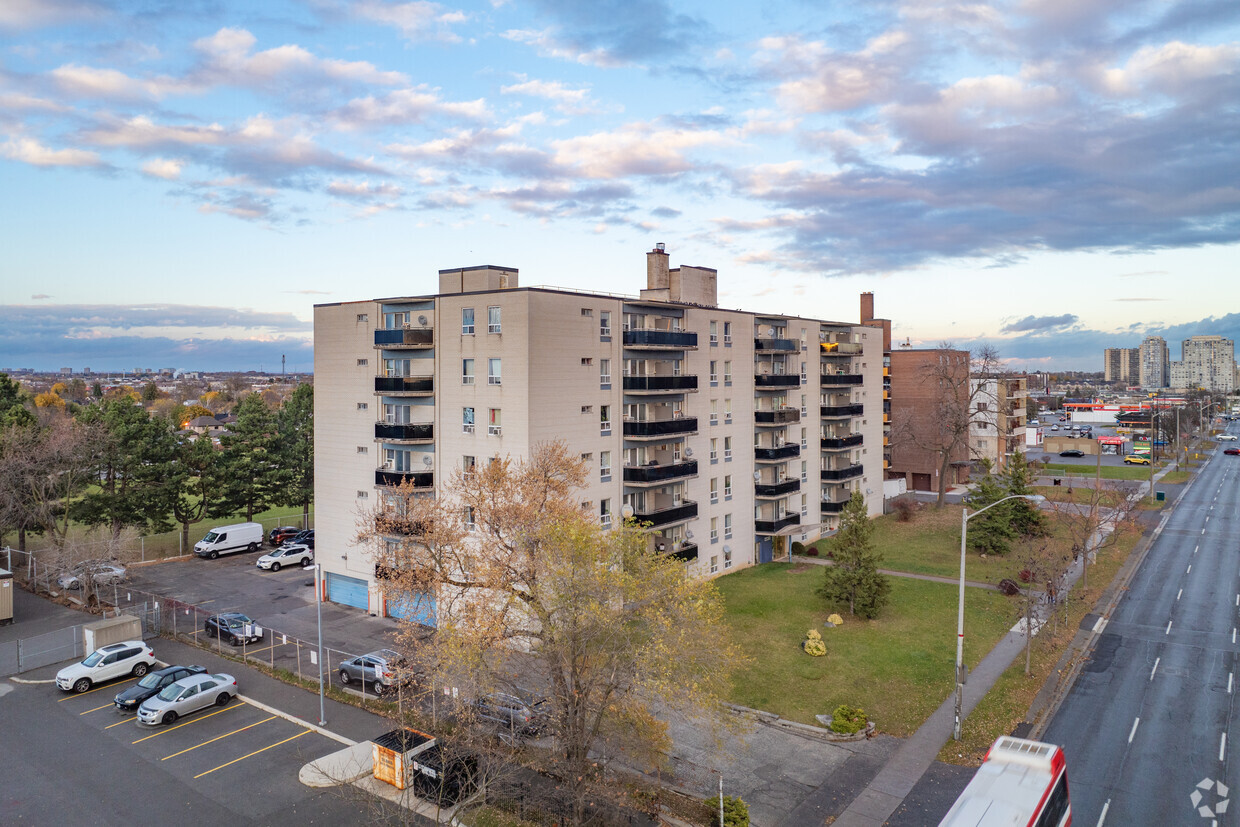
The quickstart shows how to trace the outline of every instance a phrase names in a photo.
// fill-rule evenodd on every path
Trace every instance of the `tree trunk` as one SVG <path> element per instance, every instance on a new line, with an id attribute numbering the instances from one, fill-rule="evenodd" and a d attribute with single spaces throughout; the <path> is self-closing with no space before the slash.
<path id="1" fill-rule="evenodd" d="M 942 453 L 942 460 L 940 465 L 937 496 L 936 507 L 941 508 L 945 502 L 945 498 L 947 478 L 947 472 L 950 466 L 950 454 L 947 450 Z"/>
<path id="2" fill-rule="evenodd" d="M 1031 647 L 1033 634 L 1032 625 L 1032 594 L 1026 601 L 1026 653 L 1025 674 L 1027 678 L 1031 673 Z"/>

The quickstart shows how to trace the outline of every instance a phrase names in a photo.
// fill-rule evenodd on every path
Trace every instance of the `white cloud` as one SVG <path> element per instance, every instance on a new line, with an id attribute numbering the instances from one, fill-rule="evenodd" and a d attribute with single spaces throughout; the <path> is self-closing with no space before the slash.
<path id="1" fill-rule="evenodd" d="M 583 65 L 589 65 L 605 68 L 616 68 L 626 65 L 627 61 L 620 59 L 605 49 L 600 48 L 583 50 L 563 42 L 550 30 L 535 31 L 529 30 L 512 29 L 501 33 L 503 38 L 516 42 L 533 46 L 543 56 L 566 60 Z"/>
<path id="2" fill-rule="evenodd" d="M 1158 46 L 1149 46 L 1139 49 L 1123 68 L 1111 68 L 1103 70 L 1102 75 L 1105 89 L 1110 93 L 1121 96 L 1135 95 L 1147 88 L 1174 95 L 1190 90 L 1204 80 L 1234 74 L 1240 64 L 1240 45 L 1234 43 L 1215 46 L 1202 46 L 1175 41 Z"/>
<path id="3" fill-rule="evenodd" d="M 443 101 L 438 91 L 424 85 L 396 90 L 379 97 L 369 96 L 354 99 L 333 112 L 331 116 L 336 127 L 344 130 L 357 129 L 365 126 L 416 123 L 437 115 L 469 120 L 481 120 L 489 116 L 485 100 L 480 98 L 472 101 L 451 102 Z"/>
<path id="4" fill-rule="evenodd" d="M 255 53 L 250 52 L 258 40 L 248 30 L 223 27 L 214 34 L 195 41 L 194 46 L 205 58 L 205 65 L 194 72 L 204 80 L 241 86 L 270 87 L 292 75 L 358 84 L 371 84 L 391 86 L 407 83 L 409 79 L 402 73 L 379 70 L 370 62 L 318 58 L 300 46 L 285 45 Z"/>
<path id="5" fill-rule="evenodd" d="M 12 138 L 0 146 L 0 153 L 8 158 L 35 166 L 46 167 L 102 167 L 104 163 L 98 154 L 92 151 L 73 149 L 54 150 L 31 138 L 19 137 Z"/>
<path id="6" fill-rule="evenodd" d="M 435 39 L 446 42 L 459 42 L 461 38 L 449 30 L 450 25 L 464 23 L 469 17 L 460 11 L 445 11 L 443 6 L 430 2 L 409 2 L 387 3 L 376 0 L 363 0 L 351 7 L 351 11 L 359 17 L 398 28 L 406 39 L 413 40 Z"/>
<path id="7" fill-rule="evenodd" d="M 693 167 L 687 156 L 687 151 L 732 143 L 731 139 L 716 132 L 675 129 L 657 129 L 648 124 L 630 124 L 615 132 L 597 133 L 553 142 L 555 162 L 589 178 L 612 178 L 630 175 L 664 175 L 685 172 Z"/>
<path id="8" fill-rule="evenodd" d="M 584 88 L 573 89 L 558 81 L 524 80 L 522 82 L 501 87 L 501 94 L 518 94 L 544 98 L 563 104 L 579 105 L 587 98 L 588 90 Z"/>
<path id="9" fill-rule="evenodd" d="M 340 197 L 363 200 L 382 198 L 394 198 L 403 195 L 403 189 L 396 184 L 378 184 L 372 185 L 369 181 L 357 182 L 334 180 L 329 183 L 327 189 L 330 194 Z"/>
<path id="10" fill-rule="evenodd" d="M 184 161 L 174 159 L 154 158 L 143 164 L 142 170 L 146 175 L 167 180 L 177 180 L 180 176 Z"/>
<path id="11" fill-rule="evenodd" d="M 103 16 L 104 11 L 93 3 L 70 0 L 3 0 L 0 4 L 0 29 L 26 29 L 76 20 L 88 20 Z"/>
<path id="12" fill-rule="evenodd" d="M 95 144 L 105 146 L 121 146 L 137 149 L 168 145 L 198 146 L 222 144 L 227 138 L 227 131 L 217 123 L 205 126 L 185 125 L 168 126 L 156 123 L 146 116 L 136 116 L 122 121 L 106 122 L 86 133 L 86 139 Z"/>
<path id="13" fill-rule="evenodd" d="M 103 69 L 73 64 L 66 64 L 55 69 L 50 73 L 53 80 L 59 88 L 70 94 L 88 97 L 131 100 L 142 99 L 158 99 L 172 93 L 195 91 L 192 87 L 174 79 L 165 77 L 148 80 L 133 78 L 115 69 Z"/>

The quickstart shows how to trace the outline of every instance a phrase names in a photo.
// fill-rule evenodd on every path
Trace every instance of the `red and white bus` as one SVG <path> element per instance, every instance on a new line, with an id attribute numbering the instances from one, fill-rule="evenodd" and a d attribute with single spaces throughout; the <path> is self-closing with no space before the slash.
<path id="1" fill-rule="evenodd" d="M 995 741 L 974 777 L 940 823 L 940 827 L 1067 827 L 1072 824 L 1065 756 L 1061 748 L 1055 745 L 1002 735 Z"/>

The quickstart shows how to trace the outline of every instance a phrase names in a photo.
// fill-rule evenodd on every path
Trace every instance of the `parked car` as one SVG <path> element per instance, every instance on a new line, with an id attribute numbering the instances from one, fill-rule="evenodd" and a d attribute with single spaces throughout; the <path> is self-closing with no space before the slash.
<path id="1" fill-rule="evenodd" d="M 83 581 L 90 580 L 97 585 L 111 584 L 120 582 L 127 575 L 127 570 L 122 566 L 116 564 L 101 562 L 87 562 L 79 565 L 58 577 L 56 582 L 59 587 L 65 589 L 80 589 L 83 585 Z"/>
<path id="2" fill-rule="evenodd" d="M 381 649 L 340 663 L 338 669 L 339 678 L 342 684 L 347 686 L 354 682 L 360 683 L 364 689 L 369 683 L 377 694 L 381 694 L 396 687 L 399 683 L 412 681 L 412 676 L 403 657 L 399 653 L 389 649 Z"/>
<path id="3" fill-rule="evenodd" d="M 1051 426 L 1051 430 L 1054 431 L 1058 431 L 1060 427 L 1056 424 L 1055 424 Z"/>
<path id="4" fill-rule="evenodd" d="M 1236 435 L 1226 434 L 1220 434 L 1215 438 L 1219 441 L 1237 441 L 1238 437 Z"/>
<path id="5" fill-rule="evenodd" d="M 1126 455 L 1123 460 L 1125 464 L 1150 465 L 1151 461 L 1148 457 L 1141 455 Z"/>
<path id="6" fill-rule="evenodd" d="M 545 728 L 549 717 L 548 703 L 544 697 L 529 693 L 514 694 L 495 692 L 476 698 L 473 705 L 475 713 L 479 719 L 499 724 L 501 728 L 520 735 L 536 735 Z"/>
<path id="7" fill-rule="evenodd" d="M 156 695 L 143 702 L 139 707 L 137 717 L 140 723 L 150 725 L 171 724 L 182 716 L 212 705 L 223 707 L 238 693 L 237 681 L 231 675 L 220 673 L 211 675 L 197 675 L 183 678 L 166 686 Z"/>
<path id="8" fill-rule="evenodd" d="M 274 547 L 278 547 L 286 540 L 290 539 L 300 531 L 299 527 L 291 526 L 281 526 L 272 529 L 269 533 L 268 538 L 269 544 Z"/>
<path id="9" fill-rule="evenodd" d="M 1226 455 L 1240 455 L 1240 448 L 1227 448 L 1222 452 Z"/>
<path id="10" fill-rule="evenodd" d="M 194 555 L 215 560 L 219 555 L 241 551 L 254 552 L 261 546 L 264 538 L 261 523 L 249 522 L 212 528 L 194 547 Z"/>
<path id="11" fill-rule="evenodd" d="M 310 547 L 300 544 L 293 544 L 279 547 L 264 555 L 256 561 L 256 566 L 261 569 L 268 569 L 277 573 L 283 567 L 298 565 L 304 568 L 313 564 L 313 551 Z"/>
<path id="12" fill-rule="evenodd" d="M 168 685 L 180 679 L 207 672 L 204 666 L 178 666 L 174 665 L 150 672 L 135 685 L 117 694 L 114 699 L 117 709 L 123 712 L 131 712 L 136 710 L 142 702 L 157 694 Z"/>
<path id="13" fill-rule="evenodd" d="M 1059 456 L 1064 457 L 1075 457 L 1079 458 L 1084 456 L 1084 451 L 1077 449 L 1067 449 L 1059 453 Z"/>
<path id="14" fill-rule="evenodd" d="M 61 690 L 82 693 L 91 689 L 93 685 L 129 675 L 143 677 L 155 663 L 154 651 L 141 641 L 125 641 L 105 646 L 96 650 L 81 662 L 61 669 L 56 676 L 56 684 Z"/>
<path id="15" fill-rule="evenodd" d="M 315 546 L 314 539 L 315 529 L 306 529 L 299 532 L 284 541 L 281 545 L 289 545 L 298 544 L 305 545 L 313 550 Z"/>
<path id="16" fill-rule="evenodd" d="M 204 630 L 209 637 L 219 637 L 234 646 L 240 646 L 243 642 L 252 643 L 262 641 L 265 632 L 262 627 L 242 613 L 230 612 L 208 617 L 204 623 Z"/>

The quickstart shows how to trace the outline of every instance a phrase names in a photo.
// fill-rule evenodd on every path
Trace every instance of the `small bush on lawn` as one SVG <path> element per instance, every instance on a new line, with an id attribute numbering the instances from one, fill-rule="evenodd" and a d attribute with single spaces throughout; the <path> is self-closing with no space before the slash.
<path id="1" fill-rule="evenodd" d="M 832 717 L 831 730 L 840 734 L 854 734 L 865 728 L 867 724 L 867 720 L 863 710 L 846 705 L 840 705 L 834 710 Z"/>
<path id="2" fill-rule="evenodd" d="M 801 555 L 805 553 L 805 547 L 801 542 L 797 541 L 793 541 L 791 545 L 791 553 L 794 555 Z"/>
<path id="3" fill-rule="evenodd" d="M 723 798 L 723 827 L 749 827 L 750 819 L 747 804 L 739 797 L 725 796 Z M 717 795 L 706 801 L 711 808 L 712 814 L 717 817 L 720 809 L 720 799 Z"/>
<path id="4" fill-rule="evenodd" d="M 900 497 L 892 501 L 891 506 L 894 513 L 899 522 L 911 522 L 919 507 L 917 501 L 910 497 Z"/>
<path id="5" fill-rule="evenodd" d="M 806 654 L 815 657 L 820 657 L 826 655 L 826 648 L 820 633 L 817 630 L 811 629 L 807 633 L 807 639 L 803 641 L 802 646 Z"/>
<path id="6" fill-rule="evenodd" d="M 805 551 L 807 556 L 815 557 L 819 556 L 819 549 L 815 546 L 809 546 Z"/>

